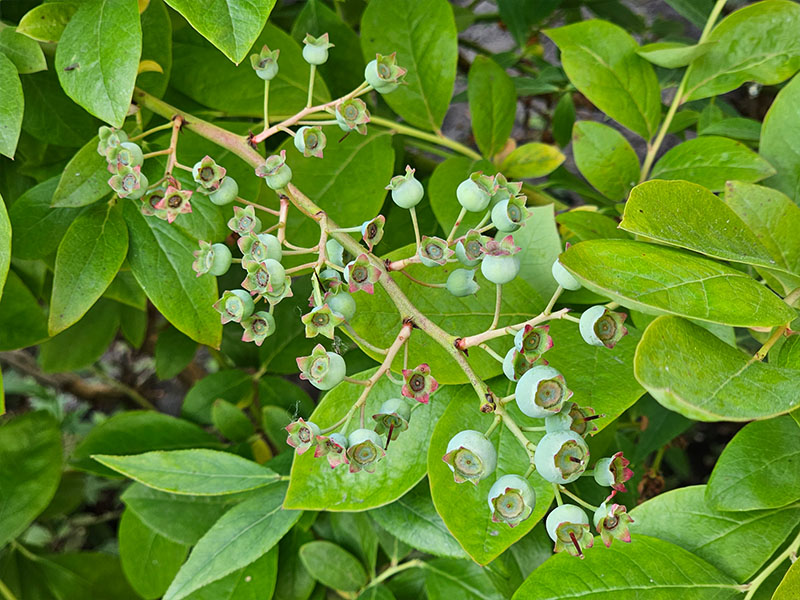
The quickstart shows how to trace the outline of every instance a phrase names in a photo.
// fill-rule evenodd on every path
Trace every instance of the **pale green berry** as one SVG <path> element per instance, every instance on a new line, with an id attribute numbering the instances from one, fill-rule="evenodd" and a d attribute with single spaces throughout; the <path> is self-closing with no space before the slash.
<path id="1" fill-rule="evenodd" d="M 475 270 L 461 269 L 455 269 L 448 277 L 446 284 L 447 290 L 453 295 L 457 297 L 463 297 L 473 295 L 479 290 L 479 285 L 474 281 Z"/>
<path id="2" fill-rule="evenodd" d="M 561 287 L 567 290 L 577 290 L 582 287 L 579 281 L 568 271 L 561 264 L 558 259 L 553 263 L 551 271 L 553 277 Z"/>

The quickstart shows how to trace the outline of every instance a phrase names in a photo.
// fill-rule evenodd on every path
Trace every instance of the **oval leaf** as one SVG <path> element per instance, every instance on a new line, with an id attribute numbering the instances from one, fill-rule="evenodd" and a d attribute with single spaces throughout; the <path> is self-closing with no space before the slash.
<path id="1" fill-rule="evenodd" d="M 5 202 L 0 195 L 0 298 L 2 298 L 3 290 L 10 266 L 12 241 L 12 230 Z"/>
<path id="2" fill-rule="evenodd" d="M 533 178 L 542 177 L 549 174 L 559 167 L 565 161 L 565 156 L 557 147 L 537 142 L 531 142 L 514 149 L 502 162 L 500 169 L 508 178 Z"/>
<path id="3" fill-rule="evenodd" d="M 713 323 L 747 327 L 754 326 L 769 327 L 786 324 L 795 317 L 795 313 L 779 297 L 743 273 L 710 260 L 670 248 L 630 240 L 588 240 L 573 246 L 562 255 L 560 261 L 588 288 L 628 307 L 652 314 L 675 314 Z"/>
<path id="4" fill-rule="evenodd" d="M 4 332 L 0 339 L 0 351 L 16 350 L 42 342 L 48 338 L 46 319 L 37 300 L 23 281 L 12 269 L 8 274 L 0 303 L 0 331 Z"/>
<path id="5" fill-rule="evenodd" d="M 516 108 L 516 92 L 513 82 L 502 67 L 489 58 L 480 55 L 475 58 L 470 68 L 468 78 L 468 97 L 474 137 L 477 144 L 484 156 L 490 157 L 502 149 L 511 133 L 515 118 Z"/>
<path id="6" fill-rule="evenodd" d="M 312 577 L 327 587 L 348 592 L 355 592 L 367 583 L 367 575 L 361 563 L 353 555 L 334 543 L 326 541 L 313 541 L 300 546 L 299 555 L 303 565 Z"/>
<path id="7" fill-rule="evenodd" d="M 609 199 L 622 202 L 639 179 L 640 167 L 638 157 L 630 144 L 620 132 L 605 124 L 588 121 L 580 121 L 574 124 L 572 133 L 573 149 L 576 166 L 589 183 Z"/>
<path id="8" fill-rule="evenodd" d="M 0 53 L 0 154 L 13 158 L 16 148 L 22 125 L 24 109 L 24 101 L 22 85 L 15 65 L 4 54 Z"/>
<path id="9" fill-rule="evenodd" d="M 759 149 L 762 154 L 777 170 L 777 174 L 768 181 L 769 185 L 782 191 L 797 203 L 800 203 L 800 123 L 796 116 L 797 107 L 800 102 L 800 77 L 794 77 L 777 95 L 763 121 Z"/>
<path id="10" fill-rule="evenodd" d="M 55 207 L 77 207 L 89 205 L 110 194 L 111 190 L 108 183 L 110 175 L 107 168 L 107 161 L 97 153 L 98 138 L 96 137 L 85 144 L 73 157 L 66 166 L 53 196 L 51 205 Z"/>
<path id="11" fill-rule="evenodd" d="M 102 455 L 92 455 L 93 459 L 110 468 L 136 481 L 158 490 L 171 493 L 203 496 L 231 494 L 261 487 L 276 482 L 280 476 L 265 467 L 230 453 L 204 449 L 190 449 L 191 450 L 156 451 L 135 455 L 124 456 Z"/>
<path id="12" fill-rule="evenodd" d="M 59 40 L 67 23 L 78 8 L 78 4 L 71 2 L 53 2 L 36 6 L 24 15 L 17 26 L 17 32 L 25 35 L 37 41 L 48 43 L 54 43 Z"/>
<path id="13" fill-rule="evenodd" d="M 673 69 L 684 67 L 690 64 L 692 61 L 708 52 L 713 45 L 713 42 L 705 42 L 700 44 L 688 45 L 676 42 L 658 42 L 645 45 L 638 49 L 637 53 L 650 62 L 661 67 Z"/>
<path id="14" fill-rule="evenodd" d="M 800 404 L 800 381 L 795 370 L 776 367 L 771 364 L 757 361 L 721 340 L 704 328 L 677 317 L 662 317 L 652 322 L 645 332 L 636 354 L 634 368 L 637 379 L 663 406 L 693 419 L 705 421 L 727 420 L 740 421 L 766 418 L 790 411 Z"/>

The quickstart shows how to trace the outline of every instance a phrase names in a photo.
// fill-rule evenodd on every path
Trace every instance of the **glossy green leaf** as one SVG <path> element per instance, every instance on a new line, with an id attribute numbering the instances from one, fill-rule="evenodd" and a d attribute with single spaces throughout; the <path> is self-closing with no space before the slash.
<path id="1" fill-rule="evenodd" d="M 209 277 L 197 277 L 191 267 L 196 243 L 174 227 L 159 219 L 143 217 L 134 203 L 125 202 L 123 213 L 129 230 L 130 244 L 128 258 L 134 276 L 156 308 L 178 329 L 197 342 L 218 348 L 221 340 L 221 326 L 218 313 L 211 306 L 217 300 L 216 279 Z"/>
<path id="2" fill-rule="evenodd" d="M 301 516 L 301 512 L 282 509 L 282 504 L 285 492 L 285 485 L 273 485 L 231 509 L 217 521 L 196 545 L 164 596 L 164 600 L 178 600 L 203 587 L 251 563 L 268 552 Z"/>
<path id="3" fill-rule="evenodd" d="M 182 545 L 194 545 L 228 509 L 249 497 L 250 492 L 220 496 L 190 496 L 166 493 L 150 488 L 138 483 L 133 483 L 121 496 L 122 501 L 148 527 L 165 538 Z"/>
<path id="4" fill-rule="evenodd" d="M 411 125 L 427 130 L 438 131 L 441 126 L 452 95 L 458 57 L 457 34 L 452 8 L 446 0 L 411 0 L 401 3 L 391 0 L 376 0 L 370 2 L 363 14 L 361 22 L 361 43 L 365 61 L 371 61 L 377 52 L 386 56 L 397 51 L 397 63 L 408 71 L 405 80 L 406 84 L 383 97 L 389 106 Z"/>
<path id="5" fill-rule="evenodd" d="M 766 161 L 741 142 L 718 136 L 702 136 L 687 141 L 672 148 L 655 164 L 651 174 L 651 179 L 684 180 L 699 184 L 713 191 L 722 191 L 727 180 L 738 180 L 750 183 L 756 182 L 775 174 L 775 169 Z"/>
<path id="6" fill-rule="evenodd" d="M 71 224 L 59 246 L 56 259 L 48 325 L 52 336 L 80 320 L 103 293 L 117 273 L 125 258 L 128 248 L 128 232 L 121 214 L 121 207 L 109 204 L 101 204 L 86 211 Z"/>
<path id="7" fill-rule="evenodd" d="M 104 297 L 111 299 L 130 307 L 143 311 L 146 309 L 147 298 L 139 285 L 129 270 L 121 270 L 114 279 L 104 293 Z"/>
<path id="8" fill-rule="evenodd" d="M 520 271 L 519 278 L 524 281 L 544 299 L 548 299 L 555 290 L 557 285 L 552 276 L 552 265 L 561 251 L 561 243 L 554 217 L 554 205 L 549 205 L 529 207 L 529 216 L 524 226 L 513 234 L 514 243 L 523 250 L 518 254 L 520 261 Z"/>
<path id="9" fill-rule="evenodd" d="M 173 65 L 170 85 L 194 100 L 214 109 L 242 116 L 263 118 L 263 102 L 264 82 L 256 76 L 248 60 L 236 67 L 202 37 L 189 27 L 175 32 L 173 48 Z M 270 83 L 269 109 L 271 115 L 291 116 L 306 105 L 309 67 L 302 57 L 300 46 L 287 33 L 268 22 L 250 50 L 254 53 L 259 52 L 264 44 L 273 49 L 280 49 L 279 72 Z M 330 100 L 330 94 L 320 74 L 315 78 L 314 99 L 318 103 Z"/>
<path id="10" fill-rule="evenodd" d="M 469 561 L 465 561 L 439 558 L 425 563 L 425 588 L 428 600 L 451 600 L 455 598 L 462 600 L 502 600 L 507 597 L 502 595 L 493 585 L 486 570 Z"/>
<path id="11" fill-rule="evenodd" d="M 451 156 L 436 166 L 428 182 L 427 193 L 434 214 L 443 231 L 449 232 L 457 218 L 460 212 L 461 207 L 456 198 L 456 191 L 459 184 L 468 178 L 471 173 L 481 171 L 486 174 L 495 174 L 497 169 L 490 161 L 483 159 L 479 160 L 458 156 Z M 485 213 L 478 213 L 468 212 L 464 217 L 461 224 L 457 230 L 456 235 L 463 235 L 470 229 L 476 227 Z M 405 244 L 411 240 L 410 236 L 404 239 Z"/>
<path id="12" fill-rule="evenodd" d="M 551 129 L 555 142 L 562 148 L 569 144 L 572 136 L 572 132 L 576 117 L 574 101 L 571 93 L 565 93 L 559 100 L 553 112 Z"/>
<path id="13" fill-rule="evenodd" d="M 102 476 L 119 476 L 116 472 L 94 461 L 91 456 L 95 454 L 103 454 L 107 455 L 120 454 L 132 455 L 155 450 L 172 450 L 214 446 L 219 443 L 216 437 L 193 424 L 162 413 L 150 411 L 126 411 L 113 416 L 94 427 L 73 451 L 70 457 L 70 463 L 75 468 Z"/>
<path id="14" fill-rule="evenodd" d="M 316 585 L 316 580 L 308 573 L 299 557 L 299 548 L 305 543 L 314 540 L 312 533 L 304 530 L 298 525 L 288 532 L 281 540 L 279 546 L 279 569 L 281 576 L 276 583 L 274 600 L 308 600 Z"/>
<path id="15" fill-rule="evenodd" d="M 331 470 L 326 459 L 314 459 L 312 451 L 294 457 L 289 488 L 285 503 L 286 508 L 310 510 L 347 511 L 359 511 L 385 505 L 400 497 L 417 484 L 426 473 L 425 450 L 435 425 L 451 400 L 459 394 L 467 393 L 465 387 L 446 386 L 441 388 L 431 397 L 430 404 L 420 406 L 413 411 L 408 429 L 392 442 L 385 458 L 377 464 L 375 473 L 349 473 L 346 464 Z M 361 386 L 343 382 L 328 392 L 309 419 L 323 428 L 339 420 L 353 404 Z M 382 403 L 391 397 L 399 397 L 400 389 L 383 377 L 375 386 L 366 401 L 366 418 L 372 422 L 371 415 L 376 413 Z M 358 428 L 353 421 L 348 432 Z M 369 371 L 359 375 L 363 377 L 370 375 Z"/>
<path id="16" fill-rule="evenodd" d="M 121 565 L 126 578 L 139 595 L 148 600 L 158 598 L 165 592 L 187 555 L 188 547 L 171 541 L 149 528 L 128 508 L 122 514 L 119 527 L 119 549 Z"/>
<path id="17" fill-rule="evenodd" d="M 767 183 L 788 195 L 796 204 L 800 204 L 800 143 L 797 136 L 800 135 L 800 122 L 797 118 L 797 108 L 800 101 L 800 77 L 794 77 L 777 95 L 763 121 L 759 148 L 761 153 L 777 170 L 777 174 L 769 179 Z"/>
<path id="18" fill-rule="evenodd" d="M 48 412 L 38 411 L 19 416 L 0 425 L 0 479 L 3 483 L 3 493 L 0 499 L 0 548 L 24 531 L 37 516 L 46 508 L 57 489 L 62 469 L 62 450 L 61 435 L 57 421 Z"/>
<path id="19" fill-rule="evenodd" d="M 467 429 L 485 431 L 491 425 L 492 417 L 475 410 L 466 410 L 459 396 L 447 409 L 434 430 L 427 456 L 428 475 L 433 503 L 448 529 L 474 561 L 482 565 L 488 564 L 515 542 L 528 533 L 547 511 L 553 497 L 553 487 L 535 473 L 529 478 L 536 495 L 536 504 L 531 517 L 512 528 L 505 524 L 492 522 L 487 500 L 489 489 L 498 477 L 510 473 L 519 474 L 524 473 L 529 465 L 528 457 L 517 440 L 505 426 L 500 425 L 491 438 L 498 451 L 496 472 L 475 486 L 469 483 L 459 484 L 454 482 L 453 473 L 442 459 L 449 441 L 458 432 Z M 499 396 L 513 392 L 513 384 L 504 379 L 497 379 L 492 388 Z M 514 405 L 507 408 L 518 424 L 527 425 L 532 421 L 521 415 Z M 531 434 L 530 439 L 535 442 L 542 434 Z"/>
<path id="20" fill-rule="evenodd" d="M 248 398 L 252 393 L 253 386 L 252 376 L 240 370 L 222 370 L 208 375 L 196 383 L 189 391 L 185 397 L 182 407 L 182 415 L 192 420 L 205 424 L 211 423 L 213 401 L 220 399 L 236 404 Z"/>
<path id="21" fill-rule="evenodd" d="M 414 548 L 433 555 L 454 558 L 466 558 L 467 556 L 457 541 L 450 533 L 432 503 L 428 483 L 423 481 L 406 494 L 394 502 L 373 510 L 369 514 L 381 527 L 396 537 Z"/>
<path id="22" fill-rule="evenodd" d="M 98 462 L 138 482 L 158 490 L 173 493 L 199 496 L 232 494 L 253 489 L 274 483 L 279 477 L 276 473 L 256 463 L 226 452 L 204 449 L 190 449 L 188 450 L 154 451 L 130 456 L 91 455 Z"/>
<path id="23" fill-rule="evenodd" d="M 637 53 L 650 62 L 658 66 L 671 69 L 675 69 L 687 66 L 697 58 L 707 53 L 713 46 L 713 42 L 706 42 L 699 44 L 689 45 L 677 42 L 658 42 L 645 45 L 638 49 Z"/>
<path id="24" fill-rule="evenodd" d="M 0 154 L 13 158 L 22 126 L 24 109 L 24 101 L 23 90 L 17 70 L 12 61 L 0 52 Z"/>
<path id="25" fill-rule="evenodd" d="M 713 258 L 773 268 L 780 267 L 762 242 L 758 233 L 752 231 L 733 209 L 703 186 L 685 181 L 665 181 L 656 180 L 643 183 L 634 188 L 626 205 L 620 228 L 649 239 L 701 253 Z"/>
<path id="26" fill-rule="evenodd" d="M 89 366 L 98 360 L 108 348 L 115 336 L 120 323 L 120 314 L 118 306 L 115 302 L 101 298 L 89 308 L 87 312 L 75 323 L 60 332 L 42 345 L 39 357 L 39 362 L 44 372 L 64 372 L 78 370 Z"/>
<path id="27" fill-rule="evenodd" d="M 530 142 L 518 147 L 506 156 L 499 169 L 509 178 L 533 178 L 542 177 L 551 173 L 564 162 L 565 157 L 556 146 L 534 142 Z"/>
<path id="28" fill-rule="evenodd" d="M 795 371 L 752 360 L 750 356 L 727 344 L 705 329 L 682 319 L 664 316 L 653 321 L 644 333 L 636 354 L 634 368 L 637 380 L 664 406 L 695 420 L 710 421 L 743 421 L 766 418 L 790 411 L 800 403 L 800 382 Z"/>
<path id="29" fill-rule="evenodd" d="M 618 222 L 610 216 L 590 210 L 583 210 L 579 208 L 561 213 L 556 217 L 556 221 L 562 228 L 567 230 L 575 236 L 578 241 L 593 239 L 607 239 L 611 238 L 626 239 L 630 237 L 627 233 L 618 228 Z"/>
<path id="30" fill-rule="evenodd" d="M 630 513 L 634 521 L 630 530 L 635 534 L 643 534 L 673 543 L 695 554 L 738 581 L 742 582 L 753 576 L 778 548 L 800 521 L 800 505 L 793 505 L 781 510 L 756 511 L 729 513 L 718 512 L 707 506 L 705 498 L 706 486 L 689 486 L 661 494 L 634 508 Z"/>
<path id="31" fill-rule="evenodd" d="M 30 38 L 16 31 L 14 27 L 8 26 L 4 24 L 0 24 L 0 53 L 3 53 L 13 63 L 20 74 L 28 74 L 44 70 L 47 68 L 44 54 L 40 45 Z"/>
<path id="32" fill-rule="evenodd" d="M 183 15 L 192 26 L 237 65 L 245 59 L 271 13 L 276 0 L 263 0 L 259 2 L 251 2 L 244 0 L 211 0 L 202 4 L 198 4 L 190 0 L 166 0 L 169 5 Z"/>
<path id="33" fill-rule="evenodd" d="M 710 50 L 692 62 L 686 74 L 686 100 L 693 100 L 722 94 L 732 90 L 749 81 L 754 81 L 768 85 L 777 84 L 793 75 L 800 67 L 800 41 L 795 34 L 800 24 L 800 6 L 787 0 L 768 0 L 744 7 L 730 14 L 713 29 L 707 41 L 713 44 Z"/>
<path id="34" fill-rule="evenodd" d="M 382 584 L 378 584 L 367 588 L 358 596 L 356 600 L 395 600 L 395 597 L 387 586 Z"/>
<path id="35" fill-rule="evenodd" d="M 5 202 L 0 195 L 0 298 L 2 298 L 3 290 L 10 266 L 12 243 L 12 230 Z"/>
<path id="36" fill-rule="evenodd" d="M 414 305 L 438 326 L 458 338 L 483 332 L 491 324 L 496 304 L 496 286 L 486 280 L 478 269 L 475 276 L 480 288 L 475 295 L 455 299 L 446 289 L 436 289 L 420 286 L 401 274 L 391 274 L 392 279 Z M 391 344 L 402 326 L 402 316 L 394 308 L 388 295 L 379 284 L 372 295 L 361 292 L 354 295 L 357 305 L 356 314 L 351 323 L 359 335 L 368 337 L 373 344 L 385 348 Z M 415 365 L 425 362 L 429 364 L 437 381 L 446 384 L 458 384 L 467 382 L 465 374 L 446 350 L 426 337 L 412 335 L 408 343 L 408 364 Z M 532 318 L 544 307 L 545 301 L 519 276 L 503 287 L 499 325 L 505 326 Z M 415 278 L 427 281 L 443 283 L 453 269 L 460 268 L 459 264 L 452 263 L 434 270 L 417 263 L 403 269 Z M 501 372 L 501 365 L 491 359 L 479 348 L 471 348 L 468 360 L 480 378 L 489 378 Z M 413 254 L 413 245 L 389 254 L 388 258 L 396 259 L 405 258 Z M 394 371 L 400 373 L 403 357 L 398 357 L 394 364 Z M 380 355 L 367 348 L 363 348 L 366 354 L 380 361 Z M 490 344 L 498 352 L 502 346 L 495 342 Z M 527 256 L 520 254 L 522 263 Z M 547 265 L 548 273 L 552 262 Z"/>
<path id="37" fill-rule="evenodd" d="M 479 55 L 475 59 L 470 67 L 468 81 L 468 94 L 473 134 L 476 142 L 484 156 L 490 157 L 502 150 L 512 130 L 516 112 L 516 92 L 512 81 L 503 68 L 492 59 Z"/>
<path id="38" fill-rule="evenodd" d="M 385 187 L 393 175 L 394 157 L 391 134 L 385 130 L 370 131 L 366 137 L 353 133 L 340 142 L 330 142 L 339 138 L 342 131 L 336 126 L 324 127 L 330 144 L 324 149 L 325 159 L 304 158 L 289 138 L 281 147 L 287 151 L 286 158 L 293 171 L 292 182 L 330 215 L 332 219 L 343 227 L 358 224 L 377 215 L 387 194 Z M 313 245 L 319 241 L 319 226 L 308 218 L 290 218 L 287 227 L 287 237 L 295 243 Z M 375 248 L 380 253 L 380 244 Z"/>
<path id="39" fill-rule="evenodd" d="M 647 139 L 654 137 L 661 118 L 661 101 L 659 84 L 652 66 L 637 54 L 639 47 L 633 38 L 623 29 L 606 21 L 590 20 L 554 29 L 550 29 L 545 32 L 560 48 L 562 66 L 573 85 L 603 112 L 624 126 Z"/>
<path id="40" fill-rule="evenodd" d="M 761 123 L 755 119 L 732 117 L 734 118 L 726 118 L 709 124 L 702 128 L 698 133 L 700 135 L 716 135 L 745 141 L 756 142 L 759 140 L 761 131 Z"/>
<path id="41" fill-rule="evenodd" d="M 138 75 L 136 81 L 136 86 L 158 97 L 164 96 L 172 71 L 172 25 L 170 15 L 163 0 L 149 0 L 147 7 L 141 15 L 142 31 L 142 53 L 141 60 L 151 60 L 157 63 L 163 72 L 145 72 Z"/>
<path id="42" fill-rule="evenodd" d="M 575 162 L 580 172 L 594 188 L 611 200 L 623 201 L 639 179 L 639 161 L 635 151 L 620 132 L 605 124 L 589 121 L 577 121 L 573 129 L 572 137 Z"/>
<path id="43" fill-rule="evenodd" d="M 282 377 L 267 375 L 259 379 L 258 392 L 261 404 L 268 404 L 282 407 L 292 413 L 306 417 L 311 414 L 315 405 L 308 393 L 304 388 Z"/>
<path id="44" fill-rule="evenodd" d="M 155 347 L 155 366 L 157 376 L 162 380 L 174 377 L 184 370 L 192 361 L 197 351 L 198 344 L 172 327 L 168 327 L 159 333 Z"/>
<path id="45" fill-rule="evenodd" d="M 65 28 L 57 46 L 55 66 L 62 87 L 68 96 L 92 114 L 116 127 L 121 127 L 129 108 L 141 54 L 141 28 L 137 3 L 130 0 L 91 0 L 81 4 Z"/>
<path id="46" fill-rule="evenodd" d="M 75 2 L 53 2 L 36 6 L 26 13 L 20 21 L 17 27 L 17 32 L 38 41 L 49 43 L 57 42 L 60 38 L 66 25 L 79 6 Z"/>
<path id="47" fill-rule="evenodd" d="M 771 600 L 791 600 L 800 596 L 800 564 L 796 560 L 791 566 L 773 595 Z"/>
<path id="48" fill-rule="evenodd" d="M 301 546 L 299 550 L 299 557 L 307 571 L 317 580 L 324 585 L 331 588 L 348 592 L 353 592 L 358 590 L 368 582 L 367 575 L 361 563 L 351 554 L 336 544 L 326 541 L 312 541 Z"/>
<path id="49" fill-rule="evenodd" d="M 238 408 L 232 404 L 221 399 L 214 400 L 212 411 L 212 420 L 216 428 L 223 436 L 232 441 L 242 442 L 254 434 L 254 427 L 252 423 L 244 413 Z"/>
<path id="50" fill-rule="evenodd" d="M 800 479 L 788 475 L 797 472 L 797 465 L 800 460 L 800 428 L 788 415 L 773 419 L 753 422 L 745 426 L 724 449 L 711 475 L 706 491 L 706 500 L 715 510 L 740 511 L 782 507 L 797 501 L 800 496 Z M 797 382 L 797 371 L 793 372 Z"/>
<path id="51" fill-rule="evenodd" d="M 707 322 L 746 327 L 755 326 L 768 327 L 785 324 L 794 318 L 794 312 L 780 298 L 745 274 L 722 264 L 675 249 L 629 240 L 598 240 L 580 242 L 562 254 L 560 260 L 589 289 L 631 308 L 652 314 L 674 314 Z"/>
<path id="52" fill-rule="evenodd" d="M 278 549 L 274 548 L 253 562 L 198 590 L 186 596 L 186 600 L 259 600 L 270 597 L 275 586 L 278 575 Z M 285 577 L 285 573 L 281 572 L 281 577 Z"/>
<path id="53" fill-rule="evenodd" d="M 52 198 L 52 207 L 78 207 L 91 204 L 112 193 L 108 181 L 111 175 L 108 171 L 106 159 L 97 153 L 98 138 L 95 137 L 84 145 L 75 155 L 66 166 Z"/>
<path id="54" fill-rule="evenodd" d="M 0 351 L 14 350 L 30 346 L 47 339 L 47 320 L 36 299 L 20 277 L 12 270 L 8 274 L 0 301 L 0 331 L 4 332 L 0 340 Z"/>
<path id="55" fill-rule="evenodd" d="M 565 552 L 554 556 L 533 572 L 514 595 L 513 600 L 563 600 L 586 597 L 588 588 L 596 599 L 635 600 L 650 598 L 657 600 L 671 600 L 682 597 L 694 600 L 727 600 L 740 597 L 741 593 L 735 581 L 707 562 L 673 544 L 643 535 L 635 535 L 629 544 L 614 542 L 610 548 L 605 548 L 597 538 L 593 547 L 585 552 L 585 560 L 578 561 Z"/>

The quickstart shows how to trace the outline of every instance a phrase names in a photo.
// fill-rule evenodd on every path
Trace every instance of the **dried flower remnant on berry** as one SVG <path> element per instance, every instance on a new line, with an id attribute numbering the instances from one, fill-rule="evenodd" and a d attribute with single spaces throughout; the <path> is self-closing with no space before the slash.
<path id="1" fill-rule="evenodd" d="M 402 374 L 405 382 L 401 392 L 403 396 L 428 404 L 430 397 L 438 388 L 438 383 L 431 374 L 431 370 L 428 364 L 423 363 L 412 369 L 403 369 Z"/>

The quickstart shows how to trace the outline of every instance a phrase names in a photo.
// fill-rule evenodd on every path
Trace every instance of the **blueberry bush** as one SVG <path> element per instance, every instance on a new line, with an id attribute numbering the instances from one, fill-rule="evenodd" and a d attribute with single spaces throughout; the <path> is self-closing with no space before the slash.
<path id="1" fill-rule="evenodd" d="M 800 74 L 800 4 L 793 1 L 625 0 L 203 0 L 18 1 L 0 3 L 0 572 L 1 600 L 506 599 L 796 600 L 800 594 Z"/>

